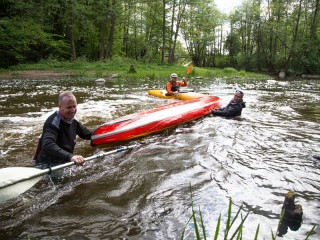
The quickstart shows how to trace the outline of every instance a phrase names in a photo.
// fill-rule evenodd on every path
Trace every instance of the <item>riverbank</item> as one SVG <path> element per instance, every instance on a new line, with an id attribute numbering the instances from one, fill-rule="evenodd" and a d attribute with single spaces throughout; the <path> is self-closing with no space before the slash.
<path id="1" fill-rule="evenodd" d="M 9 69 L 0 69 L 0 79 L 12 79 L 16 78 L 29 79 L 47 79 L 68 76 L 77 76 L 99 78 L 109 77 L 114 76 L 126 78 L 147 78 L 151 79 L 168 78 L 172 72 L 177 73 L 179 77 L 193 77 L 216 78 L 228 78 L 251 79 L 268 79 L 271 77 L 265 74 L 249 72 L 242 70 L 237 70 L 231 67 L 220 69 L 215 68 L 210 69 L 204 68 L 194 67 L 188 76 L 186 73 L 188 67 L 180 64 L 171 65 L 165 64 L 145 63 L 129 60 L 122 59 L 103 62 L 89 62 L 80 60 L 73 62 L 68 61 L 62 62 L 54 60 L 47 60 L 34 64 L 25 64 L 14 66 Z"/>
<path id="2" fill-rule="evenodd" d="M 11 71 L 0 73 L 0 79 L 12 79 L 16 78 L 23 79 L 46 79 L 62 77 L 69 76 L 74 76 L 75 74 L 70 72 L 62 71 L 42 70 L 25 70 L 23 71 Z"/>

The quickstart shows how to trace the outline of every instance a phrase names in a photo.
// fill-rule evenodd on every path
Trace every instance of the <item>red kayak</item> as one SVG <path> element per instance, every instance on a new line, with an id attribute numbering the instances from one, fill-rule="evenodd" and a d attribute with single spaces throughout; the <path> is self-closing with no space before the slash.
<path id="1" fill-rule="evenodd" d="M 106 123 L 102 125 L 95 130 L 91 139 L 91 145 L 94 146 L 128 140 L 164 130 L 196 119 L 208 114 L 212 110 L 220 107 L 221 105 L 219 96 L 207 96 L 200 98 L 184 101 L 175 102 L 157 107 L 152 109 L 129 115 Z"/>

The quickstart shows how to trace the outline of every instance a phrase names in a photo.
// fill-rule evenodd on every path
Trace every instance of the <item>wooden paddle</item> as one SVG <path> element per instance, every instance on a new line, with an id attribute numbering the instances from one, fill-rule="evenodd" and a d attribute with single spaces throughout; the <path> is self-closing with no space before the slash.
<path id="1" fill-rule="evenodd" d="M 187 80 L 189 77 L 190 72 L 191 73 L 193 66 L 192 67 L 192 62 L 191 62 L 188 67 L 186 71 L 186 74 L 187 78 L 186 76 Z M 187 88 L 179 92 L 183 93 L 184 91 L 187 92 L 194 92 L 194 89 L 187 89 Z M 209 95 L 209 93 L 201 92 L 201 94 Z M 188 84 L 189 84 L 189 80 L 188 79 Z"/>
<path id="2" fill-rule="evenodd" d="M 0 169 L 0 202 L 2 202 L 15 197 L 21 194 L 30 188 L 34 185 L 41 179 L 44 174 L 49 174 L 54 171 L 71 166 L 75 164 L 74 162 L 69 162 L 64 164 L 58 165 L 51 168 L 44 169 L 40 169 L 31 167 L 9 167 Z M 134 147 L 135 145 L 127 146 L 111 151 L 104 152 L 85 158 L 85 161 L 89 161 L 95 159 L 114 153 L 121 152 Z"/>
<path id="3" fill-rule="evenodd" d="M 179 91 L 179 93 L 183 93 L 194 92 L 194 89 L 190 89 L 186 87 L 185 87 Z M 188 79 L 190 73 L 191 73 L 193 65 L 192 67 L 192 64 L 190 64 L 187 69 L 186 72 L 186 79 Z"/>
<path id="4" fill-rule="evenodd" d="M 190 64 L 187 69 L 186 72 L 187 77 L 188 77 L 192 70 L 192 66 L 193 68 L 192 64 Z"/>

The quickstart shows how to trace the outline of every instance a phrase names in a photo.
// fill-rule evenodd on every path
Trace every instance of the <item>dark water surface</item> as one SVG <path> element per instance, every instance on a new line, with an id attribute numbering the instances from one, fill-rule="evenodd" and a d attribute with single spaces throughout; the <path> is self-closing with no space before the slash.
<path id="1" fill-rule="evenodd" d="M 218 117 L 208 117 L 121 145 L 138 144 L 134 149 L 89 162 L 83 167 L 65 168 L 66 177 L 58 183 L 43 179 L 27 192 L 0 205 L 0 239 L 180 239 L 183 230 L 186 225 L 186 239 L 194 239 L 194 225 L 188 221 L 192 213 L 191 206 L 190 183 L 193 191 L 193 203 L 197 212 L 200 207 L 208 239 L 213 239 L 218 216 L 222 214 L 223 227 L 227 217 L 228 203 L 230 196 L 235 204 L 233 208 L 234 215 L 243 202 L 246 211 L 251 210 L 243 231 L 243 239 L 253 239 L 256 228 L 260 224 L 260 239 L 271 239 L 271 231 L 276 232 L 284 196 L 290 190 L 297 192 L 296 202 L 303 207 L 303 223 L 298 231 L 289 231 L 282 239 L 302 239 L 312 227 L 320 222 L 320 161 L 311 156 L 320 153 L 320 81 L 249 81 L 228 83 L 221 79 L 192 79 L 190 86 L 222 98 L 222 105 L 226 105 L 231 99 L 236 88 L 244 91 L 247 105 L 240 119 L 226 119 Z M 68 78 L 43 80 L 0 80 L 0 168 L 31 165 L 36 141 L 41 132 L 44 121 L 57 107 L 57 96 L 61 90 L 72 90 L 78 99 L 78 118 L 88 127 L 92 129 L 110 120 L 169 102 L 148 95 L 146 90 L 165 85 L 158 81 L 110 79 L 102 86 L 97 86 L 93 79 Z M 88 142 L 79 139 L 75 152 L 87 156 L 103 151 L 114 149 L 120 145 L 91 147 Z M 316 234 L 308 239 L 320 239 L 320 233 L 318 229 Z"/>

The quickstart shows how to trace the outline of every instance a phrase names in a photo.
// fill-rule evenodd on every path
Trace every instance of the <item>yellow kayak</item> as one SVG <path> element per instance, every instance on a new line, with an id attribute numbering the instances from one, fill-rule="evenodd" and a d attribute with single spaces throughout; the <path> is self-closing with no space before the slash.
<path id="1" fill-rule="evenodd" d="M 206 95 L 201 93 L 191 92 L 180 92 L 174 95 L 168 96 L 166 96 L 167 91 L 165 90 L 155 89 L 157 90 L 148 90 L 148 93 L 153 96 L 161 98 L 165 98 L 169 99 L 172 98 L 180 100 L 189 100 L 204 97 L 208 95 Z"/>

